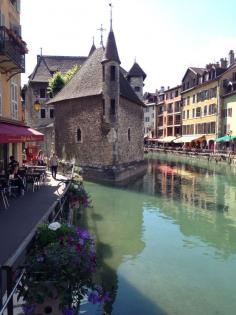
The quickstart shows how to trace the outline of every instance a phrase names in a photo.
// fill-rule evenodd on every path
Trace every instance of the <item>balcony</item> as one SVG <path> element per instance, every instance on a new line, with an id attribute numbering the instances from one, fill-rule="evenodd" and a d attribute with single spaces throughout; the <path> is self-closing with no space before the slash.
<path id="1" fill-rule="evenodd" d="M 14 32 L 10 30 L 4 26 L 0 26 L 0 73 L 9 73 L 9 80 L 13 76 L 18 73 L 25 73 L 25 55 L 28 51 L 27 50 L 26 43 Z"/>

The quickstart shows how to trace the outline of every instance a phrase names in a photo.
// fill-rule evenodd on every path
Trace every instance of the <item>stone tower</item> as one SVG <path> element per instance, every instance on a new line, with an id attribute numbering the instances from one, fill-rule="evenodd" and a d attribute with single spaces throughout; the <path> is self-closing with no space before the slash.
<path id="1" fill-rule="evenodd" d="M 143 83 L 146 77 L 146 74 L 138 64 L 136 61 L 135 61 L 132 67 L 128 73 L 127 76 L 128 81 L 129 81 L 131 86 L 141 101 L 143 101 L 143 89 L 144 83 Z"/>
<path id="2" fill-rule="evenodd" d="M 102 62 L 103 78 L 103 119 L 105 124 L 108 124 L 109 128 L 108 129 L 109 131 L 107 135 L 109 142 L 113 143 L 113 163 L 115 164 L 117 161 L 117 130 L 119 111 L 120 89 L 120 61 L 116 44 L 114 33 L 111 26 L 106 45 Z"/>

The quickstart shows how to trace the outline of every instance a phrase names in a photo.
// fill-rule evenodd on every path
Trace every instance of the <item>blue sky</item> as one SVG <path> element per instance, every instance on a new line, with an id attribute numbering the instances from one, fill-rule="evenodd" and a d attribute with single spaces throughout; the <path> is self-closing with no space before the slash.
<path id="1" fill-rule="evenodd" d="M 217 61 L 222 57 L 227 57 L 230 49 L 236 49 L 236 29 L 235 24 L 236 0 L 215 1 L 211 0 L 126 0 L 113 0 L 113 26 L 122 65 L 126 70 L 130 70 L 135 58 L 147 75 L 144 90 L 152 92 L 163 86 L 174 86 L 181 83 L 182 78 L 188 66 L 204 67 L 208 63 Z M 100 35 L 97 30 L 101 24 L 109 31 L 109 0 L 22 0 L 22 10 L 21 19 L 23 39 L 28 43 L 29 53 L 26 57 L 26 75 L 23 75 L 23 83 L 27 82 L 27 76 L 32 72 L 36 62 L 36 55 L 40 53 L 40 46 L 43 50 L 43 54 L 52 55 L 88 55 L 92 42 L 92 37 L 95 36 L 95 43 L 98 48 L 100 41 Z M 107 35 L 107 30 L 104 35 L 105 43 Z"/>

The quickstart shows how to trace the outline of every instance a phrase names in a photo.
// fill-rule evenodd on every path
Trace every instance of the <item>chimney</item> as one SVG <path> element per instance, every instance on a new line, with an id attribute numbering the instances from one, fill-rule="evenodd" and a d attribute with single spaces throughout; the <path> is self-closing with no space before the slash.
<path id="1" fill-rule="evenodd" d="M 226 59 L 222 58 L 220 60 L 221 67 L 222 69 L 226 69 L 227 67 L 227 59 L 225 58 Z"/>
<path id="2" fill-rule="evenodd" d="M 235 51 L 231 50 L 229 52 L 229 65 L 232 65 L 234 62 L 234 52 Z"/>

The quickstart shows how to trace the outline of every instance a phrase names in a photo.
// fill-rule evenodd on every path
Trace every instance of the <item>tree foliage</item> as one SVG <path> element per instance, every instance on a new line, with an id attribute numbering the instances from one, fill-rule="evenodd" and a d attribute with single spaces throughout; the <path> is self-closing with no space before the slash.
<path id="1" fill-rule="evenodd" d="M 47 91 L 50 97 L 54 97 L 72 78 L 78 70 L 79 69 L 77 65 L 74 65 L 72 68 L 67 71 L 64 75 L 59 71 L 55 72 L 52 78 L 50 78 Z"/>

